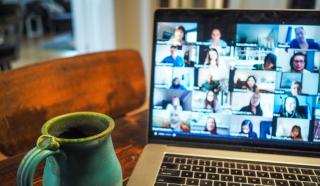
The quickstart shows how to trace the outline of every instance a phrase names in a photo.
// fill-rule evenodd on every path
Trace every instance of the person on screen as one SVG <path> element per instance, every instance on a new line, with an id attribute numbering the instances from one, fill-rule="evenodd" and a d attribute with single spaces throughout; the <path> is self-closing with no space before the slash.
<path id="1" fill-rule="evenodd" d="M 162 63 L 166 63 L 173 64 L 174 67 L 182 67 L 184 63 L 184 62 L 183 58 L 177 55 L 177 46 L 172 45 L 170 48 L 170 55 L 164 58 L 161 62 Z"/>
<path id="2" fill-rule="evenodd" d="M 319 44 L 313 39 L 307 39 L 306 37 L 306 33 L 303 27 L 301 26 L 299 27 L 297 27 L 294 29 L 295 35 L 296 38 L 291 41 L 290 44 L 290 48 L 308 49 L 314 49 L 319 50 L 320 48 Z"/>
<path id="3" fill-rule="evenodd" d="M 244 89 L 246 89 L 253 92 L 257 92 L 258 90 L 256 83 L 257 81 L 255 77 L 256 76 L 251 75 L 249 76 L 248 77 L 246 81 L 246 84 L 243 86 L 241 87 Z"/>
<path id="4" fill-rule="evenodd" d="M 281 113 L 280 114 L 281 117 L 294 118 L 306 118 L 305 114 L 300 111 L 299 108 L 299 102 L 297 97 L 295 96 L 289 95 L 291 96 L 286 97 L 284 103 L 283 109 Z"/>
<path id="5" fill-rule="evenodd" d="M 180 101 L 179 97 L 173 97 L 171 101 L 172 102 L 167 105 L 166 109 L 169 115 L 169 124 L 165 124 L 164 127 L 167 128 L 171 128 L 175 131 L 182 131 L 187 132 L 189 131 L 189 127 L 185 124 L 183 123 L 181 118 L 182 112 L 182 106 L 180 105 Z"/>
<path id="6" fill-rule="evenodd" d="M 172 98 L 171 103 L 168 104 L 166 108 L 166 110 L 170 112 L 170 113 L 173 112 L 182 112 L 183 108 L 182 110 L 182 106 L 181 106 L 179 97 L 176 96 Z"/>
<path id="7" fill-rule="evenodd" d="M 220 29 L 216 28 L 213 28 L 211 34 L 211 38 L 210 42 L 211 42 L 210 48 L 223 48 L 227 47 L 227 43 L 223 40 L 221 38 L 221 34 Z"/>
<path id="8" fill-rule="evenodd" d="M 211 90 L 207 92 L 204 104 L 205 104 L 204 109 L 208 109 L 212 110 L 213 114 L 214 113 L 216 112 L 217 100 L 216 96 L 213 91 L 212 92 Z"/>
<path id="9" fill-rule="evenodd" d="M 291 72 L 300 73 L 310 73 L 309 71 L 305 69 L 307 65 L 307 60 L 306 55 L 300 52 L 295 53 L 290 59 L 290 62 Z"/>
<path id="10" fill-rule="evenodd" d="M 206 56 L 205 63 L 203 64 L 207 65 L 217 68 L 219 67 L 219 55 L 218 51 L 214 48 L 210 48 Z"/>
<path id="11" fill-rule="evenodd" d="M 206 121 L 205 130 L 206 131 L 210 132 L 212 134 L 217 134 L 217 130 L 216 121 L 214 117 L 209 116 Z"/>
<path id="12" fill-rule="evenodd" d="M 259 64 L 255 64 L 254 67 L 257 70 L 265 70 L 272 71 L 276 70 L 276 65 L 277 57 L 276 55 L 272 53 L 268 53 L 265 57 L 264 59 L 264 63 L 263 65 Z"/>
<path id="13" fill-rule="evenodd" d="M 301 134 L 301 127 L 296 125 L 295 124 L 292 128 L 289 136 L 292 140 L 297 141 L 301 141 L 303 140 Z"/>
<path id="14" fill-rule="evenodd" d="M 181 46 L 181 45 L 185 44 L 185 35 L 186 31 L 184 27 L 185 26 L 180 25 L 181 26 L 177 26 L 175 29 L 174 35 L 172 37 L 169 41 L 170 44 L 177 46 Z"/>
<path id="15" fill-rule="evenodd" d="M 209 73 L 207 81 L 202 84 L 200 88 L 201 90 L 206 91 L 213 91 L 214 93 L 218 93 L 220 88 L 220 84 L 219 81 L 215 81 L 213 80 L 213 76 L 210 74 Z"/>
<path id="16" fill-rule="evenodd" d="M 262 116 L 263 114 L 263 112 L 261 108 L 260 103 L 261 97 L 259 93 L 254 93 L 251 98 L 250 101 L 249 105 L 245 106 L 240 109 L 240 111 L 245 112 L 249 112 L 253 115 Z"/>
<path id="17" fill-rule="evenodd" d="M 250 138 L 252 138 L 256 139 L 257 137 L 256 131 L 255 133 L 253 130 L 253 124 L 251 120 L 246 119 L 246 120 L 243 121 L 241 125 L 241 129 L 240 134 L 245 135 Z"/>
<path id="18" fill-rule="evenodd" d="M 186 90 L 186 89 L 182 84 L 181 86 L 180 81 L 178 77 L 175 77 L 174 79 L 173 77 L 172 84 L 170 87 L 170 89 L 181 90 Z"/>
<path id="19" fill-rule="evenodd" d="M 301 82 L 297 81 L 293 81 L 291 84 L 291 89 L 290 87 L 291 95 L 295 96 L 300 95 L 302 90 L 302 86 Z"/>

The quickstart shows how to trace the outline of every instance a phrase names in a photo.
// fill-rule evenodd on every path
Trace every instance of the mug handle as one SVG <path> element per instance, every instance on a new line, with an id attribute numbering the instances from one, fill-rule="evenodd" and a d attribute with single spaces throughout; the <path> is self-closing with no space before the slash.
<path id="1" fill-rule="evenodd" d="M 17 173 L 17 185 L 20 186 L 31 186 L 33 185 L 33 181 L 34 173 L 38 165 L 41 161 L 45 159 L 49 156 L 57 154 L 62 154 L 62 153 L 59 149 L 60 145 L 55 139 L 53 136 L 47 135 L 42 135 L 38 138 L 37 142 L 37 146 L 32 149 L 25 155 L 20 164 Z"/>

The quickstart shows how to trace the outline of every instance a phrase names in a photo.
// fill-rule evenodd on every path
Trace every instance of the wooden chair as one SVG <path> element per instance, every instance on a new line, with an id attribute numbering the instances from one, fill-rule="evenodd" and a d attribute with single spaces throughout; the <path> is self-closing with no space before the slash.
<path id="1" fill-rule="evenodd" d="M 52 117 L 66 113 L 78 111 L 93 111 L 107 114 L 114 118 L 123 116 L 128 112 L 138 108 L 145 102 L 145 81 L 143 65 L 140 55 L 136 52 L 131 50 L 118 51 L 104 52 L 82 55 L 74 57 L 53 60 L 6 72 L 0 74 L 0 151 L 7 156 L 11 156 L 19 153 L 24 152 L 34 146 L 37 138 L 40 134 L 40 130 L 43 123 Z"/>

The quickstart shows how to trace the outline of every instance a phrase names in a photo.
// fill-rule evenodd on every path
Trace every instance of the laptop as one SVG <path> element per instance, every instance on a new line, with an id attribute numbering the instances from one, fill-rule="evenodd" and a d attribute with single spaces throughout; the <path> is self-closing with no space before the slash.
<path id="1" fill-rule="evenodd" d="M 211 185 L 227 186 L 270 185 L 320 185 L 320 99 L 319 79 L 320 57 L 320 12 L 303 10 L 206 10 L 160 9 L 155 12 L 154 21 L 151 87 L 148 141 L 128 182 L 128 186 Z"/>

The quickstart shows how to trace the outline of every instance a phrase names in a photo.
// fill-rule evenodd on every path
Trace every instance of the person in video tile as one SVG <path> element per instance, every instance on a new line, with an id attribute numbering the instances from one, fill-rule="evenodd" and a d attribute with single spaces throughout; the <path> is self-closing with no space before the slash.
<path id="1" fill-rule="evenodd" d="M 301 82 L 297 81 L 293 81 L 291 84 L 291 86 L 290 90 L 292 95 L 295 96 L 300 95 L 302 90 L 302 86 Z"/>
<path id="2" fill-rule="evenodd" d="M 277 57 L 276 55 L 272 53 L 268 53 L 265 57 L 264 60 L 264 64 L 262 65 L 263 64 L 258 64 L 254 65 L 254 68 L 257 70 L 265 70 L 272 71 L 276 70 L 276 65 Z"/>
<path id="3" fill-rule="evenodd" d="M 297 97 L 295 96 L 291 96 L 291 95 L 285 98 L 285 99 L 283 108 L 281 113 L 280 114 L 281 117 L 294 118 L 306 118 L 305 114 L 300 110 L 299 102 Z"/>
<path id="4" fill-rule="evenodd" d="M 307 60 L 306 55 L 300 52 L 295 53 L 291 58 L 290 61 L 291 72 L 300 73 L 310 73 L 309 71 L 304 68 L 307 66 Z"/>
<path id="5" fill-rule="evenodd" d="M 205 104 L 204 109 L 208 109 L 213 110 L 211 111 L 215 113 L 216 111 L 217 102 L 217 98 L 213 91 L 208 91 L 206 95 L 205 101 L 204 104 Z"/>
<path id="6" fill-rule="evenodd" d="M 260 105 L 260 101 L 261 97 L 259 93 L 254 93 L 251 98 L 250 101 L 249 105 L 245 106 L 240 109 L 240 111 L 245 112 L 251 113 L 253 115 L 262 116 L 263 114 L 263 112 Z"/>
<path id="7" fill-rule="evenodd" d="M 161 62 L 162 63 L 166 63 L 173 64 L 174 67 L 182 67 L 184 63 L 184 61 L 182 57 L 177 55 L 177 46 L 172 45 L 170 48 L 170 55 L 164 58 Z"/>
<path id="8" fill-rule="evenodd" d="M 179 27 L 178 25 L 175 29 L 174 35 L 173 36 L 169 41 L 169 43 L 177 46 L 181 46 L 181 45 L 185 44 L 185 35 L 186 31 L 184 27 L 181 24 Z"/>
<path id="9" fill-rule="evenodd" d="M 219 55 L 218 51 L 214 48 L 210 48 L 208 52 L 206 57 L 205 62 L 205 63 L 203 64 L 208 65 L 211 67 L 213 67 L 218 68 L 219 66 Z"/>
<path id="10" fill-rule="evenodd" d="M 257 82 L 256 78 L 252 75 L 248 76 L 248 77 L 246 81 L 246 84 L 241 88 L 249 90 L 253 92 L 257 92 L 258 90 L 256 83 Z"/>
<path id="11" fill-rule="evenodd" d="M 215 81 L 213 80 L 213 76 L 210 74 L 209 73 L 207 81 L 202 84 L 200 88 L 201 90 L 206 91 L 212 91 L 216 93 L 219 92 L 220 86 L 220 85 L 219 81 Z"/>
<path id="12" fill-rule="evenodd" d="M 179 97 L 173 97 L 172 100 L 172 102 L 167 105 L 166 109 L 169 115 L 169 126 L 165 126 L 163 127 L 168 127 L 173 129 L 175 131 L 181 131 L 188 132 L 190 129 L 187 125 L 183 123 L 182 118 L 181 120 L 182 110 L 183 110 L 181 104 L 180 106 L 180 101 Z"/>
<path id="13" fill-rule="evenodd" d="M 227 47 L 227 43 L 223 40 L 221 38 L 221 33 L 219 29 L 217 28 L 213 28 L 211 34 L 211 44 L 210 48 L 223 47 L 221 48 L 226 47 Z"/>
<path id="14" fill-rule="evenodd" d="M 255 139 L 257 138 L 257 134 L 253 131 L 253 124 L 251 120 L 250 120 L 247 119 L 243 121 L 241 125 L 241 129 L 240 134 L 245 135 L 250 138 L 254 138 Z"/>
<path id="15" fill-rule="evenodd" d="M 205 130 L 206 131 L 210 132 L 212 134 L 217 134 L 217 130 L 216 121 L 214 117 L 210 116 L 209 116 L 206 121 Z"/>
<path id="16" fill-rule="evenodd" d="M 314 41 L 316 40 L 312 39 L 307 39 L 306 37 L 306 33 L 303 27 L 297 27 L 294 29 L 296 38 L 292 40 L 290 44 L 290 48 L 310 49 L 315 49 L 319 50 L 320 48 L 319 44 Z"/>
<path id="17" fill-rule="evenodd" d="M 297 141 L 303 141 L 301 134 L 301 127 L 296 125 L 295 124 L 292 128 L 289 136 L 292 140 Z"/>
<path id="18" fill-rule="evenodd" d="M 172 83 L 170 87 L 170 89 L 181 90 L 186 90 L 186 89 L 182 84 L 181 86 L 180 81 L 178 77 L 174 77 L 176 78 L 173 78 Z"/>

